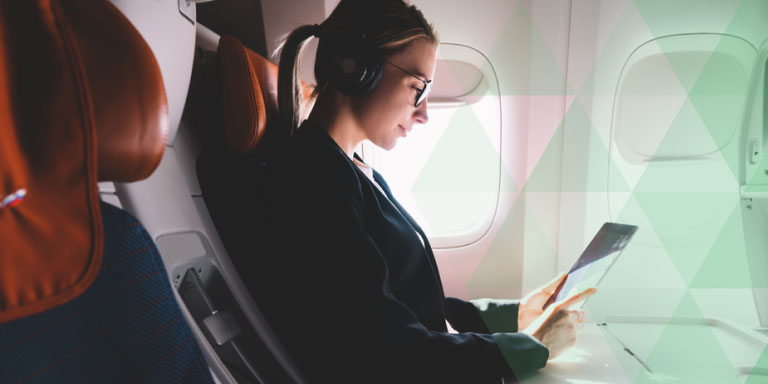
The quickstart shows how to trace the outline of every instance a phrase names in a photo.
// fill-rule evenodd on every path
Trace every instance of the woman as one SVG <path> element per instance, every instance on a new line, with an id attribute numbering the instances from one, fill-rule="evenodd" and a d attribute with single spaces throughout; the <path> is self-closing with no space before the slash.
<path id="1" fill-rule="evenodd" d="M 462 383 L 499 382 L 502 377 L 519 376 L 539 368 L 573 342 L 581 312 L 568 310 L 569 305 L 594 293 L 593 289 L 542 312 L 542 306 L 562 275 L 519 302 L 487 300 L 472 302 L 446 298 L 427 236 L 391 194 L 386 182 L 353 152 L 363 139 L 389 150 L 416 125 L 428 122 L 426 97 L 434 74 L 437 35 L 418 9 L 399 0 L 356 1 L 342 0 L 327 20 L 320 25 L 305 25 L 290 33 L 282 48 L 279 72 L 280 121 L 292 135 L 289 147 L 275 163 L 274 195 L 271 201 L 271 255 L 260 257 L 253 269 L 254 294 L 271 324 L 310 382 Z M 298 77 L 299 59 L 304 43 L 313 36 L 320 37 L 315 68 L 317 83 L 313 96 L 317 98 L 307 119 L 297 126 L 307 107 L 302 104 Z M 446 322 L 459 332 L 449 334 Z"/>

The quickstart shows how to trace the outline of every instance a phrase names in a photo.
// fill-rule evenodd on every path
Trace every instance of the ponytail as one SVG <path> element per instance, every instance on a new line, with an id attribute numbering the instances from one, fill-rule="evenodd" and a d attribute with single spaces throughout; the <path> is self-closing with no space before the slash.
<path id="1" fill-rule="evenodd" d="M 312 25 L 304 25 L 292 31 L 279 46 L 280 56 L 278 75 L 278 111 L 282 134 L 281 136 L 286 139 L 292 135 L 300 123 L 299 119 L 303 117 L 308 106 L 304 104 L 303 91 L 300 78 L 301 58 L 307 40 L 315 34 L 317 27 Z"/>

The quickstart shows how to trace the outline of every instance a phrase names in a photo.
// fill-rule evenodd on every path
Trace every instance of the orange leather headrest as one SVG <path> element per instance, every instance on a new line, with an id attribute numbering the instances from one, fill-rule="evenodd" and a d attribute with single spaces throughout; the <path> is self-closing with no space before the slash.
<path id="1" fill-rule="evenodd" d="M 120 11 L 107 1 L 80 1 L 66 1 L 72 5 L 64 8 L 75 36 L 92 96 L 93 107 L 98 139 L 98 177 L 100 181 L 113 181 L 128 182 L 141 180 L 149 176 L 159 164 L 165 147 L 168 131 L 168 109 L 162 77 L 158 64 L 149 46 L 130 22 Z"/>
<path id="2" fill-rule="evenodd" d="M 103 0 L 0 0 L 0 169 L 0 201 L 5 201 L 0 212 L 0 323 L 43 311 L 72 299 L 89 287 L 101 265 L 103 240 L 97 180 L 134 181 L 148 176 L 157 165 L 162 155 L 167 129 L 167 108 L 159 69 L 149 48 L 132 25 L 114 6 Z"/>
<path id="3" fill-rule="evenodd" d="M 234 154 L 244 154 L 254 149 L 260 142 L 268 126 L 276 122 L 278 115 L 277 97 L 278 93 L 278 67 L 262 56 L 246 47 L 236 38 L 230 35 L 222 35 L 219 41 L 218 53 L 219 68 L 222 96 L 222 109 L 224 114 L 225 142 L 229 151 Z M 312 89 L 302 81 L 303 99 L 307 102 L 310 98 Z"/>
<path id="4" fill-rule="evenodd" d="M 257 146 L 264 134 L 268 121 L 273 121 L 277 116 L 277 66 L 258 54 L 247 48 L 236 38 L 230 35 L 222 35 L 219 42 L 218 55 L 225 129 L 225 141 L 228 148 L 234 154 L 245 154 Z"/>

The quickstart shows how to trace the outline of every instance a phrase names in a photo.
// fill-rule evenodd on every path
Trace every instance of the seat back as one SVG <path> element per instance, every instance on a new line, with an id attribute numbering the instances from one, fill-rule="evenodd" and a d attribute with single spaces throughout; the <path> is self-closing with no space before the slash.
<path id="1" fill-rule="evenodd" d="M 260 252 L 258 234 L 263 232 L 265 222 L 259 218 L 264 196 L 264 188 L 269 168 L 270 151 L 280 146 L 280 139 L 274 122 L 277 116 L 277 66 L 244 46 L 234 36 L 224 35 L 220 39 L 216 55 L 216 73 L 213 78 L 215 95 L 220 96 L 220 108 L 214 112 L 220 114 L 220 125 L 212 124 L 202 128 L 210 143 L 216 143 L 201 155 L 197 162 L 198 177 L 205 201 L 218 232 L 229 254 L 237 264 L 238 260 Z"/>
<path id="2" fill-rule="evenodd" d="M 0 136 L 0 195 L 13 197 L 0 207 L 0 329 L 0 370 L 3 382 L 138 382 L 142 383 L 213 382 L 207 365 L 177 303 L 157 248 L 140 223 L 125 211 L 98 200 L 97 181 L 135 181 L 147 177 L 157 166 L 164 150 L 168 126 L 168 111 L 160 72 L 152 52 L 133 26 L 114 6 L 103 0 L 4 1 L 0 1 Z"/>
<path id="3" fill-rule="evenodd" d="M 199 125 L 193 129 L 209 144 L 196 160 L 197 176 L 206 207 L 229 257 L 241 276 L 247 276 L 250 266 L 249 261 L 266 255 L 261 236 L 269 224 L 264 218 L 266 197 L 266 184 L 269 178 L 270 162 L 274 152 L 279 151 L 287 138 L 276 123 L 277 113 L 277 66 L 246 47 L 235 36 L 223 35 L 218 41 L 214 62 L 206 68 L 198 66 L 193 74 L 188 110 L 194 110 L 203 114 L 192 119 Z M 261 317 L 260 324 L 256 325 L 261 341 L 270 347 L 265 352 L 271 356 L 258 355 L 253 357 L 265 376 L 299 383 L 306 381 L 265 319 Z M 251 295 L 258 300 L 258 293 L 251 289 L 248 278 L 243 280 Z M 278 365 L 261 364 L 272 359 L 278 361 Z M 196 96 L 205 100 L 194 100 Z"/>

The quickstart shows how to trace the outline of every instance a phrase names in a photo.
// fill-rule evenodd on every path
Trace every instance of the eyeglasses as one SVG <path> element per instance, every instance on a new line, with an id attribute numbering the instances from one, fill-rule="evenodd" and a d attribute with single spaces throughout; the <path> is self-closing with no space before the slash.
<path id="1" fill-rule="evenodd" d="M 423 88 L 412 87 L 417 91 L 414 107 L 418 107 L 427 97 L 431 89 L 432 84 L 432 80 L 426 80 L 395 64 L 387 60 L 386 62 L 391 65 L 397 68 L 407 74 L 419 80 L 424 84 Z"/>

